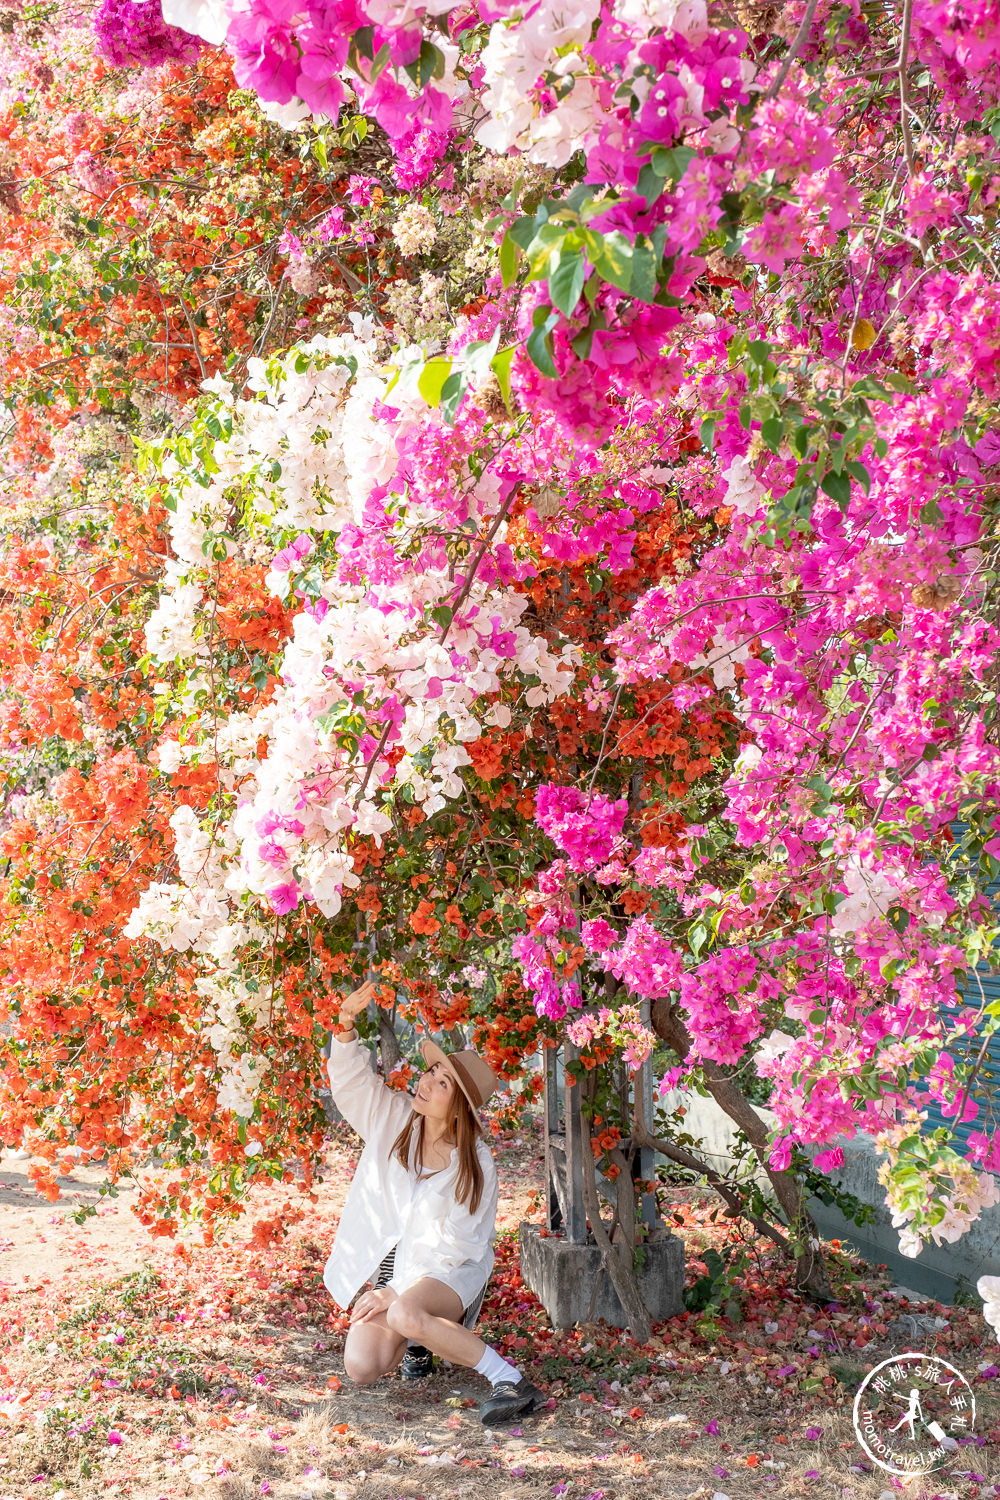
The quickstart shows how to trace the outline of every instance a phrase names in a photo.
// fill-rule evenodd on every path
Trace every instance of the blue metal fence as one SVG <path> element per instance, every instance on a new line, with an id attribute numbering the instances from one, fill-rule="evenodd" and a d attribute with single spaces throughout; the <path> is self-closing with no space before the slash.
<path id="1" fill-rule="evenodd" d="M 929 1131 L 942 1124 L 953 1127 L 957 1146 L 961 1150 L 970 1132 L 989 1129 L 1000 1119 L 1000 1028 L 990 1037 L 987 1049 L 968 1095 L 980 1108 L 975 1120 L 954 1125 L 954 1116 L 946 1119 L 936 1101 L 926 1100 L 927 1119 L 923 1128 Z M 992 1002 L 1000 1000 L 1000 974 L 993 972 L 989 962 L 981 962 L 967 977 L 962 989 L 967 1004 L 978 1011 Z M 971 1035 L 962 1042 L 960 1055 L 958 1047 L 953 1050 L 971 1063 L 975 1062 L 982 1047 L 985 1024 L 983 1020 L 978 1035 Z M 987 887 L 986 893 L 995 909 L 1000 910 L 1000 878 Z M 961 825 L 952 825 L 956 838 L 962 835 Z"/>

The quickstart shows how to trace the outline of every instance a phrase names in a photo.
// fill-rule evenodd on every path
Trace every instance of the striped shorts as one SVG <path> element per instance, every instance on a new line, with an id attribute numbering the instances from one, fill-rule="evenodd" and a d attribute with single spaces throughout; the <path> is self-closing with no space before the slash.
<path id="1" fill-rule="evenodd" d="M 484 1298 L 487 1282 L 472 1302 L 463 1311 L 462 1326 L 472 1330 L 477 1322 Z M 393 1246 L 381 1262 L 373 1284 L 376 1288 L 385 1285 L 392 1277 L 394 1270 L 395 1246 Z"/>

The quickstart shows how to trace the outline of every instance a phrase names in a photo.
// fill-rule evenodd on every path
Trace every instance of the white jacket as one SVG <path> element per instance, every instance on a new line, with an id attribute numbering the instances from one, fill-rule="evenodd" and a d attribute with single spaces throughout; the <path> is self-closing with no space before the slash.
<path id="1" fill-rule="evenodd" d="M 417 1180 L 414 1161 L 418 1131 L 414 1130 L 407 1171 L 389 1150 L 413 1111 L 412 1097 L 386 1085 L 370 1067 L 370 1051 L 356 1038 L 346 1041 L 333 1040 L 328 1070 L 332 1095 L 337 1108 L 366 1143 L 349 1190 L 323 1278 L 325 1286 L 339 1306 L 345 1309 L 361 1286 L 373 1277 L 386 1253 L 398 1242 L 390 1285 L 399 1295 L 423 1276 L 432 1276 L 451 1285 L 467 1308 L 485 1284 L 493 1268 L 498 1181 L 492 1154 L 482 1138 L 476 1144 L 484 1178 L 483 1193 L 475 1215 L 456 1202 L 455 1191 L 459 1163 L 457 1148 L 452 1149 L 450 1166 L 422 1181 Z"/>

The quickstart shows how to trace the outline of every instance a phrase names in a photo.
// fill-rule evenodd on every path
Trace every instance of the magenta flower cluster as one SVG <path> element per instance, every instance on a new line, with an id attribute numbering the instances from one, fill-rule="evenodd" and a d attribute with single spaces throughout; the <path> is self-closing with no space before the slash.
<path id="1" fill-rule="evenodd" d="M 94 19 L 94 34 L 98 51 L 115 67 L 155 67 L 169 61 L 192 61 L 200 51 L 200 43 L 187 32 L 163 21 L 160 0 L 102 0 Z"/>
<path id="2" fill-rule="evenodd" d="M 577 788 L 543 783 L 536 795 L 536 819 L 540 827 L 567 856 L 570 868 L 577 873 L 593 870 L 607 862 L 622 832 L 628 809 L 627 798 L 612 800 L 600 793 L 588 794 Z"/>

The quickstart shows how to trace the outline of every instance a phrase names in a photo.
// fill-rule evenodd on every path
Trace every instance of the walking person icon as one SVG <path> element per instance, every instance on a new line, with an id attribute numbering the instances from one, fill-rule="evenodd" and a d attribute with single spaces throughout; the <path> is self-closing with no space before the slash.
<path id="1" fill-rule="evenodd" d="M 910 1387 L 908 1398 L 894 1394 L 893 1399 L 907 1402 L 907 1410 L 903 1412 L 895 1426 L 889 1429 L 889 1433 L 895 1433 L 904 1425 L 908 1425 L 910 1441 L 915 1441 L 915 1424 L 917 1420 L 924 1421 L 920 1398 L 919 1388 L 915 1387 Z"/>

